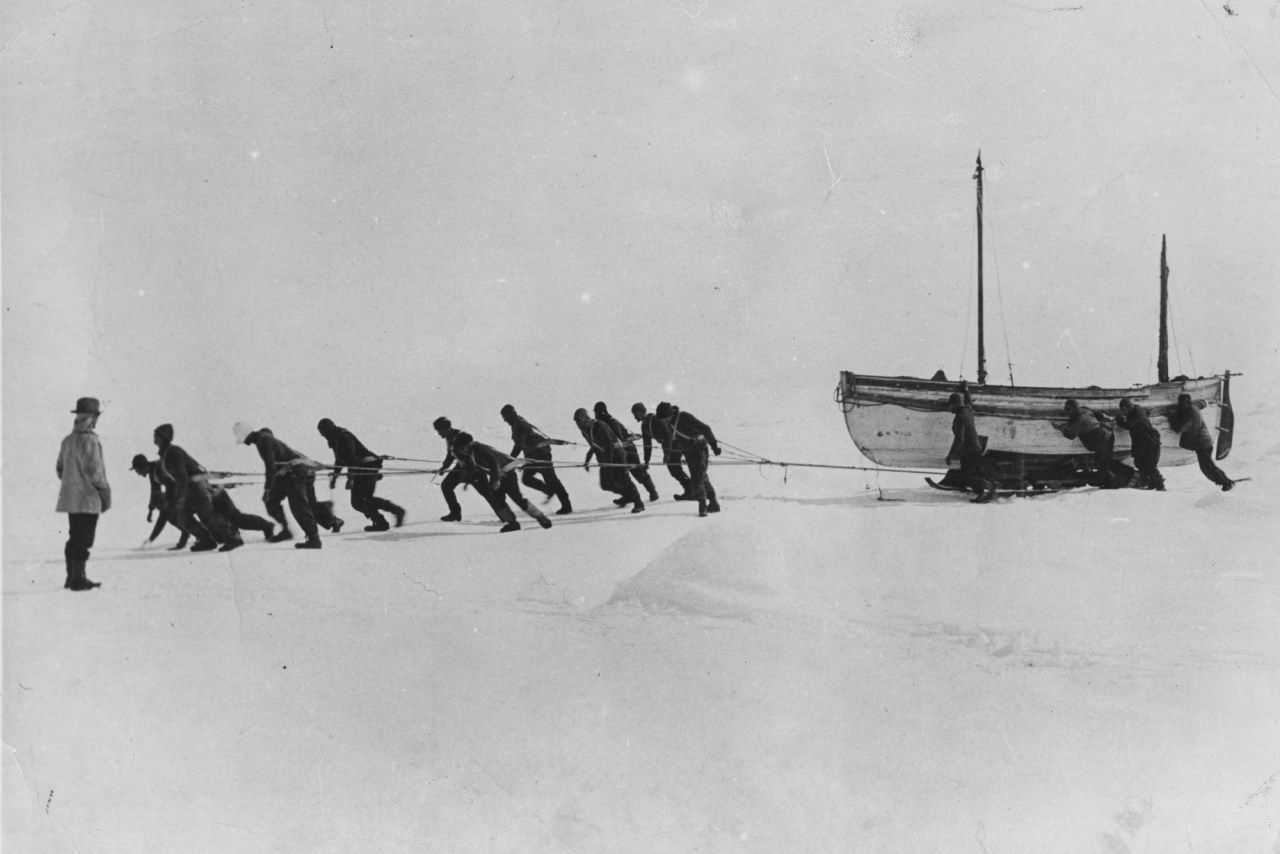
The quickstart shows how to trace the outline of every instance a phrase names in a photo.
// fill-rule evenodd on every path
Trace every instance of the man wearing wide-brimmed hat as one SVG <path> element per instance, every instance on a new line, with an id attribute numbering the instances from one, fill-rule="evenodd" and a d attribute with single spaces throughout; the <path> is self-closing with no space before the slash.
<path id="1" fill-rule="evenodd" d="M 56 511 L 69 514 L 69 532 L 65 549 L 67 576 L 64 588 L 76 591 L 89 590 L 101 585 L 86 578 L 86 564 L 95 539 L 98 516 L 108 510 L 111 504 L 111 491 L 107 480 L 100 441 L 94 429 L 101 413 L 99 399 L 82 396 L 71 413 L 76 416 L 73 431 L 63 439 L 56 467 L 61 484 Z"/>

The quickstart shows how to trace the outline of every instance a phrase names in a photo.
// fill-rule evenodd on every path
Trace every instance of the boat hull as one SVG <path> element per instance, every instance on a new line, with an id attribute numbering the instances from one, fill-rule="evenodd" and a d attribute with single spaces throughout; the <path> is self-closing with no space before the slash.
<path id="1" fill-rule="evenodd" d="M 1216 376 L 1120 389 L 988 386 L 970 386 L 978 435 L 985 438 L 987 453 L 1002 458 L 1024 458 L 1046 466 L 1090 457 L 1078 440 L 1066 439 L 1055 425 L 1064 423 L 1063 401 L 1072 397 L 1082 406 L 1115 416 L 1120 398 L 1127 397 L 1146 408 L 1161 436 L 1161 466 L 1180 465 L 1196 461 L 1195 454 L 1179 447 L 1177 434 L 1170 429 L 1167 414 L 1175 405 L 1179 394 L 1186 393 L 1203 406 L 1201 414 L 1210 430 L 1216 432 L 1226 401 L 1226 377 Z M 867 375 L 842 372 L 836 394 L 851 438 L 863 455 L 873 462 L 890 468 L 941 469 L 952 442 L 952 417 L 946 403 L 949 395 L 959 390 L 957 382 Z M 1116 430 L 1115 455 L 1122 460 L 1131 453 L 1127 430 Z"/>

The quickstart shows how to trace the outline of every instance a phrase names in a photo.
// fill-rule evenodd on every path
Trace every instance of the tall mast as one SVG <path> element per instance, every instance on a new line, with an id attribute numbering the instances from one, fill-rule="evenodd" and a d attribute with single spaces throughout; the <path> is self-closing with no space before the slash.
<path id="1" fill-rule="evenodd" d="M 984 319 L 983 260 L 983 187 L 982 178 L 983 168 L 979 151 L 975 173 L 973 177 L 977 183 L 977 203 L 976 207 L 977 225 L 977 306 L 978 358 L 977 381 L 979 385 L 985 385 L 987 374 L 985 363 Z"/>
<path id="2" fill-rule="evenodd" d="M 1159 331 L 1159 348 L 1157 366 L 1159 383 L 1169 383 L 1167 314 L 1168 310 L 1168 283 L 1169 269 L 1166 262 L 1166 236 L 1162 234 L 1162 245 L 1160 261 L 1160 300 Z"/>

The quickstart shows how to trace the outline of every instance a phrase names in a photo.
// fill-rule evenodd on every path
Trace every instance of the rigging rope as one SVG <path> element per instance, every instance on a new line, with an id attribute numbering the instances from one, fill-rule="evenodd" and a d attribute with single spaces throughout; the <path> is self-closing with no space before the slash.
<path id="1" fill-rule="evenodd" d="M 997 287 L 997 295 L 1000 309 L 1002 333 L 1006 350 L 1006 361 L 1009 372 L 1010 385 L 1014 386 L 1010 349 L 1007 330 L 1008 326 L 1005 314 L 1005 308 L 1003 300 L 1002 283 L 1000 276 L 1000 269 L 997 255 L 996 242 L 994 238 L 994 229 L 991 225 L 990 217 L 988 219 L 988 230 L 991 234 L 991 249 Z"/>

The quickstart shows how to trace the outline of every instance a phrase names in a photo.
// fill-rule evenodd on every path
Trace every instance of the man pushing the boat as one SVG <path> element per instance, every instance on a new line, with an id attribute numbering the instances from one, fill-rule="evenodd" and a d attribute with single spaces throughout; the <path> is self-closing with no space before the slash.
<path id="1" fill-rule="evenodd" d="M 948 408 L 954 415 L 952 429 L 954 440 L 944 462 L 949 466 L 954 458 L 959 461 L 961 477 L 966 486 L 976 494 L 973 503 L 985 503 L 991 501 L 995 493 L 995 483 L 986 477 L 982 459 L 984 449 L 976 428 L 972 406 L 972 401 L 967 382 L 961 380 L 961 393 L 952 393 L 948 400 Z"/>

